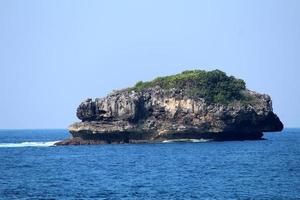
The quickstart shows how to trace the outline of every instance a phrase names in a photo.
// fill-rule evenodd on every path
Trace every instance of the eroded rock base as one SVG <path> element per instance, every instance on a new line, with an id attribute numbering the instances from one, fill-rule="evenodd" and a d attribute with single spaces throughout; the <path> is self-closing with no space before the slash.
<path id="1" fill-rule="evenodd" d="M 85 145 L 108 144 L 114 144 L 135 143 L 133 144 L 142 143 L 157 143 L 167 141 L 174 141 L 179 140 L 183 141 L 196 140 L 225 141 L 246 140 L 261 140 L 264 133 L 258 132 L 231 132 L 209 133 L 184 133 L 186 132 L 161 135 L 157 135 L 153 133 L 118 133 L 96 134 L 89 134 L 85 132 L 80 133 L 73 133 L 73 137 L 56 143 L 55 145 Z"/>

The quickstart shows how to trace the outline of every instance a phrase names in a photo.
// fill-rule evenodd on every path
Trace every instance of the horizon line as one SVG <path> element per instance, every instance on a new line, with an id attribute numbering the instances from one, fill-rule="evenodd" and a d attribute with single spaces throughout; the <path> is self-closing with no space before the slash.
<path id="1" fill-rule="evenodd" d="M 68 128 L 0 128 L 0 130 L 68 130 Z M 300 127 L 285 127 L 282 129 L 297 129 L 297 128 L 299 129 Z M 269 133 L 267 132 L 262 132 L 265 133 Z M 279 131 L 274 131 L 277 132 Z"/>

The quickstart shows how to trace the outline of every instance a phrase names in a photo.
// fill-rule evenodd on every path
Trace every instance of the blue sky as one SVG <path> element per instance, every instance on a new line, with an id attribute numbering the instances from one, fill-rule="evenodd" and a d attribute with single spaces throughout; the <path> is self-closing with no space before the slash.
<path id="1" fill-rule="evenodd" d="M 54 0 L 50 1 L 30 0 L 0 0 L 0 89 L 1 93 L 0 106 L 0 128 L 65 128 L 71 123 L 77 120 L 75 114 L 78 104 L 87 97 L 100 97 L 115 89 L 130 86 L 139 80 L 150 80 L 157 76 L 173 74 L 189 69 L 203 69 L 207 70 L 218 69 L 245 80 L 249 89 L 271 95 L 274 109 L 287 127 L 300 127 L 300 108 L 299 104 L 300 94 L 300 1 L 284 0 L 215 1 L 211 0 L 205 1 L 163 1 L 159 0 L 139 1 L 96 1 Z"/>

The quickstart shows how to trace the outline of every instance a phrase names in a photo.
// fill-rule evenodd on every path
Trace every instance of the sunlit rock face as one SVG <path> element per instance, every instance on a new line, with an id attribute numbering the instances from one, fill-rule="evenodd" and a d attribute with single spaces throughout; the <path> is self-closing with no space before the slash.
<path id="1" fill-rule="evenodd" d="M 133 89 L 127 89 L 115 91 L 103 98 L 88 99 L 80 104 L 77 110 L 77 116 L 81 121 L 68 126 L 73 138 L 63 141 L 57 144 L 88 144 L 121 143 L 158 142 L 166 140 L 196 139 L 225 140 L 249 140 L 262 139 L 263 132 L 282 131 L 283 125 L 277 115 L 273 113 L 271 98 L 265 94 L 261 94 L 245 89 L 240 91 L 241 95 L 247 97 L 247 101 L 241 99 L 237 100 L 233 99 L 227 103 L 209 102 L 205 98 L 197 97 L 192 97 L 186 94 L 185 88 L 170 88 L 166 89 L 159 86 L 153 86 L 136 91 Z"/>

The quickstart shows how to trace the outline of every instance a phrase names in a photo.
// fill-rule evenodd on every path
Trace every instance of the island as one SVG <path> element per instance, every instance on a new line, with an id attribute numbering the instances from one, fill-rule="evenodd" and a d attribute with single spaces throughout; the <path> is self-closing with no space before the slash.
<path id="1" fill-rule="evenodd" d="M 229 76 L 225 73 L 219 70 L 208 71 L 200 70 L 189 70 L 178 74 L 169 76 L 155 78 L 154 80 L 146 82 L 140 81 L 133 87 L 114 91 L 105 97 L 93 99 L 89 98 L 80 104 L 77 110 L 77 117 L 82 121 L 73 123 L 69 127 L 69 131 L 73 137 L 56 143 L 56 145 L 108 144 L 113 143 L 149 143 L 171 141 L 216 140 L 216 141 L 239 140 L 257 140 L 262 139 L 263 132 L 277 132 L 283 130 L 283 125 L 279 118 L 273 111 L 271 98 L 267 95 L 248 90 L 244 81 L 233 76 Z"/>

